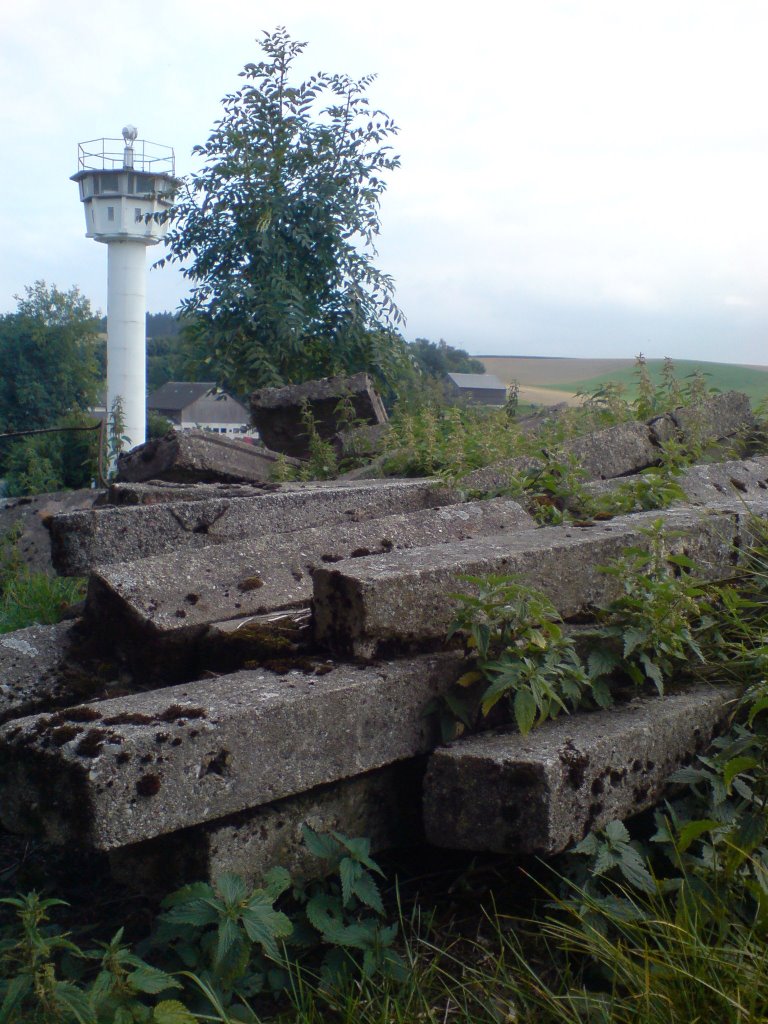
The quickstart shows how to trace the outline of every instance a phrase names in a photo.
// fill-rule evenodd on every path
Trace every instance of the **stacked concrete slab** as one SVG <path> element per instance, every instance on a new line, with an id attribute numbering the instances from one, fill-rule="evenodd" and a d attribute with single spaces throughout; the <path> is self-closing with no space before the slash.
<path id="1" fill-rule="evenodd" d="M 524 739 L 507 729 L 441 749 L 429 704 L 451 687 L 466 667 L 462 654 L 444 643 L 458 591 L 472 587 L 465 577 L 512 572 L 548 593 L 564 617 L 580 621 L 612 596 L 616 581 L 597 570 L 627 547 L 648 544 L 647 527 L 661 517 L 670 530 L 669 549 L 689 554 L 712 579 L 729 577 L 751 541 L 750 516 L 768 517 L 768 463 L 757 460 L 689 471 L 687 506 L 592 524 L 539 528 L 515 502 L 502 498 L 477 503 L 433 480 L 286 485 L 150 483 L 118 484 L 99 507 L 58 517 L 52 523 L 53 552 L 60 572 L 90 575 L 85 614 L 74 626 L 38 627 L 0 638 L 0 816 L 6 829 L 108 851 L 116 875 L 172 886 L 184 876 L 233 869 L 254 878 L 275 859 L 302 870 L 301 824 L 371 835 L 376 847 L 427 837 L 438 846 L 553 853 L 597 823 L 641 809 L 660 796 L 666 776 L 716 731 L 734 693 L 705 687 L 668 698 L 645 698 L 617 711 L 574 715 L 543 727 Z M 617 439 L 614 467 L 648 462 L 649 427 L 634 425 Z M 606 475 L 605 434 L 573 444 L 571 452 L 596 478 Z M 680 416 L 664 429 L 720 432 L 703 412 L 693 427 Z M 727 399 L 721 411 L 730 433 L 749 418 L 735 413 L 744 403 Z"/>

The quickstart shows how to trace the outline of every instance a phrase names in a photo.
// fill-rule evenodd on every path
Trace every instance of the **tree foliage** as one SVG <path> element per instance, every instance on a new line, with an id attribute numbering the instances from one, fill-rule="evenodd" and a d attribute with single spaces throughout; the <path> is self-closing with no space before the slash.
<path id="1" fill-rule="evenodd" d="M 96 323 L 89 302 L 75 286 L 65 293 L 41 280 L 27 287 L 23 297 L 17 295 L 18 307 L 15 313 L 0 316 L 0 432 L 48 427 L 54 425 L 60 417 L 74 410 L 84 410 L 93 404 L 99 383 L 94 353 Z"/>
<path id="2" fill-rule="evenodd" d="M 425 338 L 418 338 L 409 345 L 409 351 L 418 366 L 425 374 L 442 380 L 448 372 L 485 374 L 485 367 L 482 362 L 472 357 L 463 349 L 449 345 L 442 338 L 437 344 Z"/>
<path id="3" fill-rule="evenodd" d="M 245 65 L 243 88 L 223 98 L 223 114 L 206 143 L 193 150 L 203 160 L 203 170 L 191 176 L 177 203 L 168 237 L 170 262 L 179 262 L 193 289 L 181 310 L 191 321 L 185 331 L 190 353 L 206 368 L 203 374 L 242 395 L 255 386 L 277 385 L 338 372 L 375 371 L 383 381 L 395 376 L 405 348 L 395 329 L 402 317 L 393 300 L 393 279 L 373 266 L 374 241 L 379 232 L 379 200 L 386 187 L 384 175 L 400 165 L 388 141 L 398 130 L 387 114 L 371 108 L 366 94 L 374 75 L 355 80 L 343 74 L 318 73 L 295 85 L 292 80 L 293 65 L 307 44 L 292 40 L 282 27 L 262 38 L 263 61 Z"/>
<path id="4" fill-rule="evenodd" d="M 97 323 L 88 300 L 74 287 L 65 292 L 37 280 L 34 285 L 26 287 L 24 296 L 17 296 L 17 312 L 0 317 L 0 433 L 64 426 L 81 428 L 88 425 L 84 414 L 95 402 L 100 380 L 96 355 Z M 0 472 L 5 475 L 9 493 L 26 494 L 87 485 L 94 473 L 97 439 L 95 431 L 48 434 L 0 442 Z"/>

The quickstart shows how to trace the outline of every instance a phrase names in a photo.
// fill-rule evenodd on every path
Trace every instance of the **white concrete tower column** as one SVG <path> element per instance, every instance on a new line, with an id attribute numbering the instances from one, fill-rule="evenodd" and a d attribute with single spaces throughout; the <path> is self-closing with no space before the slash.
<path id="1" fill-rule="evenodd" d="M 107 411 L 111 414 L 119 400 L 123 416 L 123 433 L 128 439 L 125 446 L 129 449 L 145 442 L 146 408 L 146 269 L 145 244 L 143 240 L 131 241 L 110 240 L 108 244 L 107 353 Z"/>
<path id="2" fill-rule="evenodd" d="M 145 442 L 146 416 L 146 348 L 145 325 L 146 303 L 146 248 L 160 243 L 165 235 L 176 189 L 180 183 L 176 176 L 173 149 L 137 138 L 137 128 L 127 124 L 122 131 L 122 140 L 102 138 L 78 144 L 78 172 L 71 178 L 78 184 L 86 222 L 86 236 L 108 245 L 107 374 L 107 416 L 111 415 L 118 400 L 122 409 L 123 424 L 121 434 L 128 441 L 115 440 L 123 450 Z"/>

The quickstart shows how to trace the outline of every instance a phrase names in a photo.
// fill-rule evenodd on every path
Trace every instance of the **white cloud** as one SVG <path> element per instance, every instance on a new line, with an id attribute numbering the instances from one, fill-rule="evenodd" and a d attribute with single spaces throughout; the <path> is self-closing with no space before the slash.
<path id="1" fill-rule="evenodd" d="M 768 361 L 754 349 L 766 332 L 768 161 L 762 106 L 768 83 L 764 44 L 768 29 L 768 7 L 760 0 L 648 0 L 642 5 L 603 0 L 512 0 L 503 6 L 483 0 L 454 12 L 442 3 L 392 1 L 385 12 L 348 0 L 293 0 L 288 8 L 275 0 L 185 0 L 102 0 L 97 7 L 50 0 L 27 0 L 0 8 L 2 158 L 0 182 L 6 201 L 0 212 L 0 309 L 13 306 L 11 295 L 37 277 L 79 285 L 103 307 L 106 288 L 105 251 L 82 236 L 81 212 L 73 184 L 77 141 L 117 133 L 127 120 L 139 125 L 141 137 L 176 146 L 179 169 L 189 170 L 191 146 L 204 140 L 220 111 L 219 98 L 241 85 L 236 73 L 246 61 L 258 59 L 255 37 L 283 21 L 295 38 L 310 40 L 301 70 L 379 71 L 371 96 L 401 123 L 402 169 L 394 175 L 382 208 L 381 265 L 397 277 L 399 299 L 419 333 L 435 336 L 451 327 L 478 350 L 511 337 L 525 343 L 520 324 L 529 323 L 538 350 L 571 344 L 633 345 L 650 321 L 666 337 L 693 318 L 722 358 L 713 327 L 727 334 L 730 358 Z M 186 286 L 174 270 L 149 274 L 152 308 L 173 307 Z"/>

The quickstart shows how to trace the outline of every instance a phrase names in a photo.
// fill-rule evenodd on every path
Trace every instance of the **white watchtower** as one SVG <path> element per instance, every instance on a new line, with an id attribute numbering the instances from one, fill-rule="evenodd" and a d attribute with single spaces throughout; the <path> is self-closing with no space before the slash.
<path id="1" fill-rule="evenodd" d="M 137 129 L 129 124 L 122 131 L 122 140 L 104 138 L 78 144 L 78 170 L 71 180 L 78 182 L 86 220 L 86 236 L 108 244 L 107 358 L 107 413 L 111 413 L 117 400 L 122 407 L 124 435 L 129 439 L 129 448 L 145 442 L 146 402 L 146 286 L 145 248 L 161 241 L 167 229 L 167 215 L 179 182 L 175 175 L 174 149 L 137 139 Z"/>

